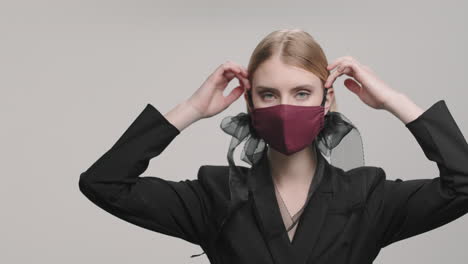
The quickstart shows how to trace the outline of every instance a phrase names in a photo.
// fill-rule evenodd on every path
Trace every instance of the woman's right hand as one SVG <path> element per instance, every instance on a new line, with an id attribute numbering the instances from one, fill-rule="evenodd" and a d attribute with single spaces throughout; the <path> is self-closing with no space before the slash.
<path id="1" fill-rule="evenodd" d="M 198 110 L 200 118 L 206 118 L 211 117 L 221 112 L 241 96 L 246 89 L 250 89 L 250 84 L 248 80 L 248 74 L 246 69 L 242 66 L 231 61 L 227 61 L 219 66 L 205 81 L 201 86 L 187 101 L 197 112 Z M 223 93 L 228 84 L 235 76 L 239 81 L 239 86 L 235 87 L 226 97 Z"/>

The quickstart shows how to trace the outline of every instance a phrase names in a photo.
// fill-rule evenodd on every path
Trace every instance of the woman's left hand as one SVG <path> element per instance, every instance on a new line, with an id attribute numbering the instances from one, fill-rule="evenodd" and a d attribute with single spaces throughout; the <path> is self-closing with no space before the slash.
<path id="1" fill-rule="evenodd" d="M 324 85 L 325 88 L 330 88 L 338 76 L 345 74 L 354 78 L 355 80 L 349 78 L 344 81 L 344 85 L 361 99 L 365 103 L 371 107 L 377 109 L 385 109 L 386 103 L 394 97 L 399 95 L 399 92 L 393 89 L 376 76 L 376 74 L 367 66 L 360 63 L 354 58 L 350 56 L 344 56 L 337 59 L 326 67 L 330 71 L 336 68 L 338 69 L 330 74 Z"/>

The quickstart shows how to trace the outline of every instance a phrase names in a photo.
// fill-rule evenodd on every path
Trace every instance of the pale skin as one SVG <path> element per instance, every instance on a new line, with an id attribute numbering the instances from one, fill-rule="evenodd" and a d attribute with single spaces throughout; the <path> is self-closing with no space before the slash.
<path id="1" fill-rule="evenodd" d="M 326 67 L 332 72 L 324 84 L 317 76 L 312 73 L 296 67 L 284 64 L 277 58 L 273 57 L 261 65 L 257 70 L 251 84 L 247 79 L 248 75 L 246 68 L 232 61 L 228 61 L 219 66 L 205 81 L 193 95 L 165 114 L 166 119 L 181 131 L 191 124 L 201 119 L 211 117 L 223 111 L 243 94 L 247 104 L 247 95 L 245 91 L 252 89 L 252 98 L 255 109 L 280 104 L 289 104 L 311 106 L 320 104 L 323 96 L 324 88 L 329 88 L 326 98 L 325 107 L 325 113 L 327 113 L 334 95 L 333 83 L 343 74 L 353 78 L 344 79 L 344 86 L 359 98 L 364 103 L 374 109 L 381 110 L 387 110 L 405 124 L 411 122 L 425 111 L 403 93 L 392 88 L 378 77 L 373 70 L 359 62 L 351 56 L 344 56 L 336 59 Z M 268 154 L 273 179 L 291 215 L 297 213 L 303 205 L 306 199 L 309 185 L 313 178 L 316 164 L 315 152 L 307 148 L 288 156 L 269 148 Z M 236 77 L 240 83 L 226 96 L 222 95 L 229 82 Z M 292 90 L 299 85 L 309 85 L 308 87 Z M 273 90 L 263 88 L 258 86 L 274 88 Z"/>

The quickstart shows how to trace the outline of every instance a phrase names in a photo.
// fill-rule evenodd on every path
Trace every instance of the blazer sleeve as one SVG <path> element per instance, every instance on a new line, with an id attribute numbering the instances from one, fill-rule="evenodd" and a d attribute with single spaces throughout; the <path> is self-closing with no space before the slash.
<path id="1" fill-rule="evenodd" d="M 448 109 L 444 100 L 439 100 L 414 120 L 405 125 L 413 135 L 427 158 L 437 164 L 439 177 L 404 180 L 400 179 L 392 180 L 386 179 L 385 171 L 377 166 L 375 181 L 372 185 L 369 205 L 371 214 L 377 215 L 375 222 L 378 245 L 382 248 L 397 241 L 429 231 L 457 219 L 468 212 L 468 144 Z"/>
<path id="2" fill-rule="evenodd" d="M 201 245 L 205 242 L 207 206 L 206 194 L 198 179 L 175 181 L 149 176 L 140 176 L 147 168 L 151 158 L 158 156 L 180 132 L 155 108 L 150 103 L 144 109 L 112 147 L 105 153 L 85 171 L 81 173 L 79 180 L 79 188 L 86 197 L 99 207 L 115 216 L 138 226 L 160 233 L 180 238 L 197 245 Z"/>

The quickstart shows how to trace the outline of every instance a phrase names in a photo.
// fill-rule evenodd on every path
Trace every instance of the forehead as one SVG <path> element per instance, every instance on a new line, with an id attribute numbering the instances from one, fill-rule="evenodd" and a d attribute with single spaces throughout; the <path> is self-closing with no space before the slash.
<path id="1" fill-rule="evenodd" d="M 259 86 L 274 88 L 280 90 L 287 90 L 295 88 L 302 85 L 308 85 L 304 88 L 317 88 L 321 87 L 321 79 L 311 72 L 295 66 L 285 64 L 278 59 L 270 59 L 260 65 L 255 72 L 252 82 L 252 87 L 259 90 Z"/>

